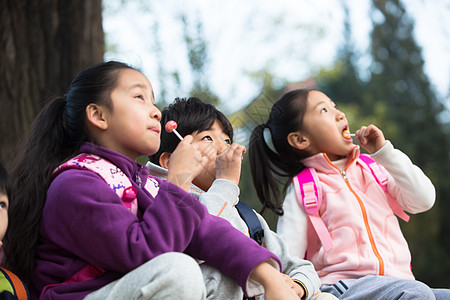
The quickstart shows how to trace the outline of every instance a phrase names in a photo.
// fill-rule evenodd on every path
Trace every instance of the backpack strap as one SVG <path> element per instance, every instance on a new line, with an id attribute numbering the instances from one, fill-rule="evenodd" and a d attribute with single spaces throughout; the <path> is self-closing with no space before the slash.
<path id="1" fill-rule="evenodd" d="M 360 158 L 363 163 L 363 167 L 368 168 L 378 183 L 385 193 L 387 198 L 388 203 L 395 215 L 402 219 L 406 222 L 408 222 L 410 218 L 404 211 L 400 205 L 387 191 L 388 177 L 379 164 L 374 161 L 369 155 L 361 154 Z"/>
<path id="2" fill-rule="evenodd" d="M 19 277 L 10 271 L 4 268 L 0 268 L 0 271 L 5 278 L 6 279 L 10 282 L 11 287 L 13 291 L 13 295 L 17 297 L 18 300 L 25 300 L 29 299 L 29 296 L 28 291 L 25 285 Z"/>
<path id="3" fill-rule="evenodd" d="M 264 231 L 258 218 L 254 211 L 246 204 L 240 201 L 234 206 L 238 209 L 239 214 L 246 224 L 249 229 L 250 237 L 256 241 L 261 246 L 264 240 Z"/>
<path id="4" fill-rule="evenodd" d="M 53 172 L 52 176 L 53 178 L 62 172 L 69 169 L 79 169 L 91 171 L 100 175 L 103 179 L 118 196 L 122 201 L 124 206 L 134 214 L 137 215 L 137 191 L 133 188 L 131 183 L 127 176 L 115 165 L 105 159 L 93 154 L 81 153 L 61 165 Z"/>
<path id="5" fill-rule="evenodd" d="M 122 201 L 123 205 L 132 213 L 136 216 L 138 207 L 137 198 L 137 192 L 126 175 L 115 165 L 105 159 L 93 154 L 81 153 L 56 168 L 51 177 L 54 178 L 59 174 L 66 170 L 73 169 L 87 170 L 95 173 L 102 177 L 103 179 L 118 196 Z M 78 282 L 94 279 L 103 275 L 106 271 L 101 268 L 91 264 L 86 266 L 67 280 L 61 283 L 48 285 L 44 287 L 41 293 L 41 297 L 48 289 L 61 285 L 69 283 Z M 155 182 L 151 182 L 147 181 L 146 187 L 152 195 L 157 191 L 159 187 L 155 187 Z"/>
<path id="6" fill-rule="evenodd" d="M 297 175 L 293 179 L 294 186 L 298 201 L 300 206 L 304 208 L 312 225 L 316 232 L 325 250 L 328 251 L 334 246 L 329 232 L 319 214 L 319 210 L 322 202 L 322 191 L 316 171 L 312 168 L 305 168 Z"/>

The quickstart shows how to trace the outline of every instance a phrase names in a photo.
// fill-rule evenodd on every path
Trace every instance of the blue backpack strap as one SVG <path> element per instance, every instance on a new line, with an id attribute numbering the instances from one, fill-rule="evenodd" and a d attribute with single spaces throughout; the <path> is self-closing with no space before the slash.
<path id="1" fill-rule="evenodd" d="M 388 177 L 379 164 L 374 161 L 369 155 L 361 154 L 359 158 L 365 164 L 361 164 L 370 171 L 379 185 L 385 193 L 388 203 L 395 215 L 402 219 L 406 222 L 408 222 L 410 218 L 404 211 L 400 205 L 387 191 Z"/>
<path id="2" fill-rule="evenodd" d="M 245 222 L 246 223 L 248 228 L 249 228 L 250 237 L 256 241 L 259 245 L 262 245 L 264 238 L 264 231 L 258 218 L 254 211 L 246 204 L 240 201 L 239 201 L 237 205 L 235 205 L 241 217 Z"/>

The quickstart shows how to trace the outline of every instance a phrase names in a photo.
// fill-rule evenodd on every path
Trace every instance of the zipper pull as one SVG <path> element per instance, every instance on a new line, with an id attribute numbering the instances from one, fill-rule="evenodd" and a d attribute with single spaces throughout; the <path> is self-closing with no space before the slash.
<path id="1" fill-rule="evenodd" d="M 346 182 L 347 180 L 347 178 L 346 173 L 343 169 L 341 172 L 341 175 Z"/>
<path id="2" fill-rule="evenodd" d="M 139 166 L 139 169 L 137 171 L 135 176 L 136 176 L 135 180 L 139 187 L 141 187 L 142 181 L 142 180 L 139 175 L 140 175 L 141 166 L 140 168 Z"/>

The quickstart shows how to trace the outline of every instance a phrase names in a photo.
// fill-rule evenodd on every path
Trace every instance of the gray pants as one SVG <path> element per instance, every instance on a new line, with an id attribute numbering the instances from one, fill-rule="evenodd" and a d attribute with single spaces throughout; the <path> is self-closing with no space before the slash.
<path id="1" fill-rule="evenodd" d="M 206 292 L 205 283 L 199 266 L 196 260 L 189 256 L 181 253 L 172 252 L 159 255 L 151 260 L 127 274 L 121 278 L 86 296 L 84 300 L 115 300 L 120 299 L 135 300 L 153 299 L 151 300 L 164 299 L 189 299 L 197 300 L 206 298 Z"/>
<path id="2" fill-rule="evenodd" d="M 377 276 L 369 275 L 358 279 L 342 280 L 333 285 L 322 285 L 321 291 L 331 293 L 340 299 L 351 300 L 377 299 L 382 300 L 395 300 L 399 299 L 404 300 L 410 300 L 414 299 L 421 300 L 432 300 L 437 299 L 439 300 L 450 299 L 450 289 L 432 289 L 422 282 L 415 280 L 407 280 L 384 276 Z"/>
<path id="3" fill-rule="evenodd" d="M 242 300 L 244 295 L 242 290 L 240 286 L 238 286 L 235 280 L 227 276 L 213 267 L 204 263 L 200 267 L 203 274 L 204 281 L 206 285 L 207 296 L 206 298 L 207 300 L 220 299 L 229 300 L 233 299 Z"/>

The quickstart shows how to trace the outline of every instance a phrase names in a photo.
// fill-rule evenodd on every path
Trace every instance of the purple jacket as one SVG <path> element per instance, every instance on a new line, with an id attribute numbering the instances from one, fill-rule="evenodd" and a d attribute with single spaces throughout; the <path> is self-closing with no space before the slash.
<path id="1" fill-rule="evenodd" d="M 138 205 L 137 217 L 129 212 L 123 205 L 121 200 L 99 175 L 90 171 L 75 169 L 66 170 L 57 176 L 50 185 L 41 220 L 40 237 L 33 280 L 30 290 L 32 299 L 37 299 L 45 285 L 62 283 L 90 263 L 109 271 L 97 279 L 82 282 L 62 284 L 47 290 L 41 299 L 81 299 L 90 293 L 119 278 L 149 260 L 164 252 L 182 252 L 216 267 L 232 278 L 245 290 L 247 280 L 253 268 L 263 261 L 273 258 L 281 265 L 277 257 L 237 230 L 226 221 L 209 214 L 207 210 L 198 200 L 175 185 L 157 179 L 160 185 L 158 194 L 154 197 L 138 185 L 139 179 L 144 187 L 148 174 L 148 169 L 125 156 L 113 151 L 87 143 L 81 147 L 80 152 L 92 153 L 107 159 L 120 168 L 130 180 L 137 191 Z"/>

